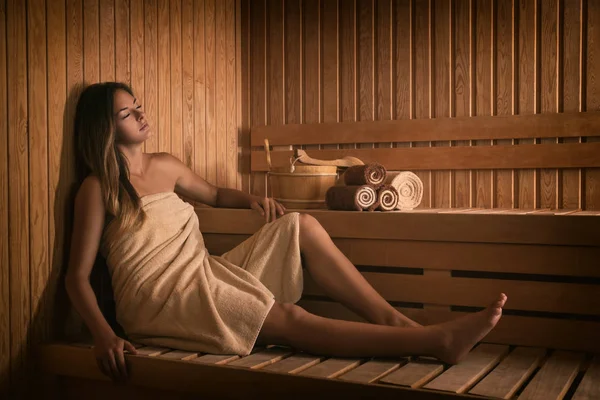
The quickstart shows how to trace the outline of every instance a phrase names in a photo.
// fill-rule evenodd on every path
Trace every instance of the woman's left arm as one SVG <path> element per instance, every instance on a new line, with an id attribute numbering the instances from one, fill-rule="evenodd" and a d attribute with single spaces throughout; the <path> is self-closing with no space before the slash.
<path id="1" fill-rule="evenodd" d="M 278 214 L 283 215 L 286 208 L 273 199 L 249 194 L 236 189 L 218 187 L 208 182 L 194 172 L 177 158 L 167 153 L 164 154 L 168 157 L 170 163 L 176 171 L 177 177 L 175 191 L 191 199 L 214 207 L 227 208 L 249 208 L 255 210 L 269 222 L 276 219 Z"/>

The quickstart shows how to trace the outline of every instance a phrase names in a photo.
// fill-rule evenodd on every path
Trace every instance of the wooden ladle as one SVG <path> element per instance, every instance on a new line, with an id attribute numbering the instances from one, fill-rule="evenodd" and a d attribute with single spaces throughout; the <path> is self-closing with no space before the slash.
<path id="1" fill-rule="evenodd" d="M 332 160 L 322 160 L 316 159 L 309 157 L 305 151 L 300 149 L 295 149 L 294 157 L 296 161 L 303 162 L 301 163 L 307 164 L 323 166 L 327 166 L 350 167 L 356 165 L 364 165 L 363 161 L 355 157 L 351 156 L 346 156 L 340 159 Z"/>

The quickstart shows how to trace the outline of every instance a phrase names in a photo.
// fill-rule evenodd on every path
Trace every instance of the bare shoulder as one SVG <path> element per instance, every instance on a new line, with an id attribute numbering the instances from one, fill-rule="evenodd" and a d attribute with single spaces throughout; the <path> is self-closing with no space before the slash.
<path id="1" fill-rule="evenodd" d="M 153 167 L 158 167 L 163 173 L 167 172 L 174 177 L 180 176 L 188 168 L 180 159 L 173 155 L 167 152 L 158 152 L 156 153 L 149 153 L 150 158 L 150 162 Z"/>

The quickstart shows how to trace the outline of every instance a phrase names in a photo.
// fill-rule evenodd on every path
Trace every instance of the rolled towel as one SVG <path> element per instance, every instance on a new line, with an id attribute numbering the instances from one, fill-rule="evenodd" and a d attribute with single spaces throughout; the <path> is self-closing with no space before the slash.
<path id="1" fill-rule="evenodd" d="M 377 210 L 384 211 L 389 211 L 394 210 L 397 206 L 399 199 L 398 191 L 390 184 L 385 184 L 379 188 L 377 192 L 379 205 L 378 204 Z"/>
<path id="2" fill-rule="evenodd" d="M 399 196 L 399 200 L 396 208 L 402 210 L 411 210 L 417 207 L 421 203 L 423 194 L 423 183 L 417 175 L 409 171 L 403 171 L 401 172 L 389 172 L 386 179 L 386 184 L 392 185 L 397 191 Z"/>
<path id="3" fill-rule="evenodd" d="M 365 165 L 360 165 L 349 167 L 343 175 L 345 184 L 349 186 L 356 185 L 363 185 L 367 184 L 372 186 L 376 190 L 383 185 L 386 178 L 386 170 L 384 166 L 376 162 L 372 162 Z"/>
<path id="4" fill-rule="evenodd" d="M 356 185 L 352 186 L 333 186 L 328 189 L 326 193 L 326 204 L 329 209 L 334 210 L 362 211 L 364 209 L 371 211 L 375 209 L 378 205 L 377 198 L 377 194 L 374 188 L 368 185 Z"/>

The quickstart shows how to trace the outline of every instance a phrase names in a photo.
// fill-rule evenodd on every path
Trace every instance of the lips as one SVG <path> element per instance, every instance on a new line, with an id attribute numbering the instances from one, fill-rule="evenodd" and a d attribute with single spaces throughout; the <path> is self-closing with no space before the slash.
<path id="1" fill-rule="evenodd" d="M 145 122 L 139 130 L 141 130 L 139 131 L 145 130 L 148 126 L 147 122 L 146 124 Z"/>

